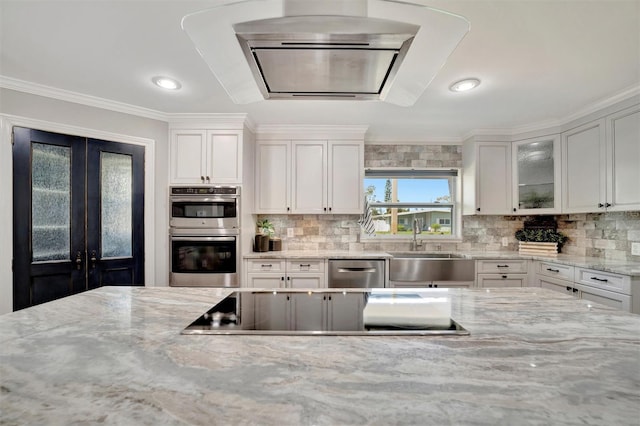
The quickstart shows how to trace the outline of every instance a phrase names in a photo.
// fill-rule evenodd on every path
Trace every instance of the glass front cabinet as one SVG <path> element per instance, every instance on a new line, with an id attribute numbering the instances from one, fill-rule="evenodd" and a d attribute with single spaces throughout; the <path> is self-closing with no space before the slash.
<path id="1" fill-rule="evenodd" d="M 560 183 L 561 169 L 560 152 L 561 154 L 560 135 L 551 135 L 549 136 L 541 137 L 514 142 L 512 146 L 513 200 L 513 214 L 553 214 L 560 213 L 561 205 L 561 187 Z"/>

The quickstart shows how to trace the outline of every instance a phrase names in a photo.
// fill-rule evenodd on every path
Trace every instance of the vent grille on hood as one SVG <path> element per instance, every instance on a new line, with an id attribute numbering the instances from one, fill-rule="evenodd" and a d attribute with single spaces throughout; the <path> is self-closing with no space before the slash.
<path id="1" fill-rule="evenodd" d="M 318 98 L 329 99 L 345 98 L 350 99 L 380 99 L 388 85 L 393 79 L 419 27 L 396 22 L 354 17 L 314 16 L 279 18 L 235 25 L 236 34 L 254 76 L 265 99 L 295 98 L 300 99 Z M 290 30 L 286 33 L 282 31 L 285 27 Z M 358 29 L 358 34 L 349 32 Z M 367 34 L 361 31 L 367 27 Z"/>

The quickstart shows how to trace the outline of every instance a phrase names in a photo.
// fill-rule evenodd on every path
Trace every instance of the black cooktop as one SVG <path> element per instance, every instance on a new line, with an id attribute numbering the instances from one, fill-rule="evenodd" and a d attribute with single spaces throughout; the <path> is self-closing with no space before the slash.
<path id="1" fill-rule="evenodd" d="M 183 330 L 181 334 L 244 335 L 469 335 L 468 331 L 450 318 L 451 308 L 451 296 L 447 289 L 342 289 L 296 290 L 289 289 L 267 290 L 251 290 L 247 289 L 234 292 L 199 317 Z"/>

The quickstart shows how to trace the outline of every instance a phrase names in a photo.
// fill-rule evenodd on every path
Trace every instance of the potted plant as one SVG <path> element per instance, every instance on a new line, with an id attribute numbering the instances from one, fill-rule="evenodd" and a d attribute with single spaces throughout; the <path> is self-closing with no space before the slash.
<path id="1" fill-rule="evenodd" d="M 519 253 L 538 254 L 558 254 L 563 243 L 567 241 L 568 237 L 560 232 L 552 229 L 524 229 L 516 231 L 515 237 L 519 242 Z"/>
<path id="2" fill-rule="evenodd" d="M 254 251 L 261 252 L 265 252 L 269 251 L 270 238 L 275 233 L 274 228 L 272 223 L 268 219 L 264 219 L 256 222 L 257 231 L 255 238 Z"/>

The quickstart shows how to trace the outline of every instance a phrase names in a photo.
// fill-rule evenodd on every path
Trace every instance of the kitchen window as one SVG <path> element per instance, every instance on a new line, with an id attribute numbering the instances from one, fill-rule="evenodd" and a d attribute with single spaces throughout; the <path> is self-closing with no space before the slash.
<path id="1" fill-rule="evenodd" d="M 375 237 L 390 239 L 413 238 L 414 226 L 417 226 L 418 238 L 445 240 L 460 238 L 461 221 L 460 210 L 460 182 L 458 169 L 365 169 L 364 186 L 375 231 Z"/>

